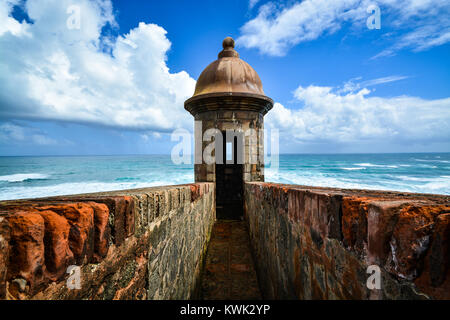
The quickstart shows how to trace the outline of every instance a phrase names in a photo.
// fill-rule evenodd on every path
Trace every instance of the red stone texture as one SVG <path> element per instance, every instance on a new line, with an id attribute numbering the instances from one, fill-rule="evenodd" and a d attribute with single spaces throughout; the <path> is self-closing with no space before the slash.
<path id="1" fill-rule="evenodd" d="M 387 259 L 391 251 L 390 243 L 394 229 L 398 221 L 399 216 L 401 209 L 409 202 L 401 201 L 377 201 L 375 200 L 370 202 L 368 206 L 367 223 L 368 228 L 367 232 L 368 256 L 368 263 L 370 264 L 385 265 Z"/>
<path id="2" fill-rule="evenodd" d="M 190 211 L 183 212 L 190 217 L 192 212 L 198 216 L 198 209 L 202 210 L 204 218 L 207 208 L 196 204 L 187 207 L 181 200 L 180 192 L 187 193 L 191 192 L 190 185 L 185 185 L 175 190 L 171 188 L 157 188 L 126 194 L 116 192 L 76 196 L 57 197 L 45 199 L 9 201 L 0 202 L 0 299 L 146 299 L 148 291 L 148 268 L 150 236 L 160 241 L 166 241 L 171 249 L 186 252 L 187 248 L 179 248 L 179 244 L 165 238 L 169 236 L 165 227 L 151 235 L 146 223 L 134 218 L 140 214 L 167 219 L 168 209 L 175 209 L 182 206 Z M 67 267 L 74 264 L 82 267 L 82 290 L 68 290 L 65 282 L 68 276 Z M 190 287 L 194 282 L 190 279 L 186 279 L 186 288 L 177 291 L 167 283 L 168 291 L 182 293 L 196 291 Z M 146 199 L 148 193 L 154 194 L 155 202 L 150 206 L 139 201 Z M 197 184 L 199 197 L 204 196 L 205 191 L 209 189 L 207 184 Z M 171 263 L 173 255 L 172 251 L 164 250 L 165 263 Z M 177 231 L 186 229 L 187 225 L 179 226 L 172 222 L 171 226 Z M 143 232 L 138 236 L 134 236 L 137 222 Z M 215 214 L 208 212 L 208 224 Z M 174 261 L 173 268 L 179 270 L 178 261 Z M 195 233 L 188 232 L 184 236 L 199 236 Z M 169 292 L 160 292 L 161 297 Z M 197 248 L 197 252 L 201 252 L 204 248 Z M 183 245 L 189 243 L 183 240 Z"/>
<path id="3" fill-rule="evenodd" d="M 423 270 L 420 276 L 415 281 L 416 285 L 423 291 L 437 299 L 449 299 L 450 283 L 450 213 L 443 213 L 441 212 L 434 221 L 434 227 L 431 236 L 430 246 L 424 258 L 423 266 Z M 443 212 L 449 212 L 448 206 Z"/>
<path id="4" fill-rule="evenodd" d="M 442 196 L 356 190 L 347 190 L 259 183 L 246 183 L 245 188 L 245 213 L 262 294 L 264 298 L 337 299 L 364 299 L 375 298 L 406 299 L 413 298 L 450 299 L 449 249 L 450 239 L 450 198 Z M 123 194 L 113 193 L 0 203 L 0 298 L 86 299 L 144 299 L 147 295 L 149 247 L 148 243 L 167 236 L 168 224 L 164 223 L 150 236 L 146 228 L 141 237 L 135 236 L 136 214 L 143 206 L 131 191 Z M 249 272 L 249 264 L 238 259 L 249 257 L 238 244 L 236 254 L 232 250 L 227 263 L 220 262 L 223 242 L 215 244 L 218 261 L 212 259 L 206 269 L 212 275 L 224 270 L 230 274 L 241 275 Z M 153 194 L 150 215 L 156 219 L 167 218 L 169 212 L 182 202 L 174 200 L 178 193 L 170 189 L 148 190 Z M 72 263 L 82 265 L 84 277 L 82 291 L 71 291 L 65 288 L 66 267 Z M 366 267 L 371 264 L 380 265 L 383 275 L 383 289 L 372 293 L 365 287 Z M 191 193 L 192 209 L 213 185 L 198 183 L 184 186 L 183 192 Z M 232 243 L 238 240 L 224 226 L 216 235 L 229 238 Z M 229 290 L 239 292 L 246 280 L 238 277 Z M 163 254 L 167 262 L 171 262 L 173 251 L 163 249 L 156 257 Z M 184 225 L 176 231 L 182 231 L 188 226 Z M 198 218 L 190 224 L 198 225 Z M 217 286 L 226 284 L 218 281 Z"/>
<path id="5" fill-rule="evenodd" d="M 344 245 L 350 248 L 354 248 L 359 251 L 362 251 L 367 240 L 367 220 L 368 208 L 367 206 L 371 199 L 364 197 L 343 197 L 342 206 L 342 232 Z"/>
<path id="6" fill-rule="evenodd" d="M 404 208 L 400 211 L 398 221 L 394 229 L 390 243 L 391 247 L 391 251 L 386 269 L 400 278 L 411 280 L 418 278 L 415 282 L 421 288 L 423 292 L 438 299 L 449 295 L 450 289 L 450 282 L 448 278 L 448 258 L 449 246 L 448 241 L 449 235 L 450 221 L 448 212 L 450 212 L 450 206 L 441 205 L 431 206 L 423 206 L 411 205 Z M 443 292 L 445 289 L 447 293 Z"/>
<path id="7" fill-rule="evenodd" d="M 67 204 L 53 205 L 38 207 L 37 210 L 49 210 L 57 213 L 67 219 L 67 221 L 70 225 L 69 240 L 70 249 L 73 254 L 77 265 L 83 264 L 84 260 L 91 261 L 94 253 L 94 209 L 86 203 L 71 203 Z"/>
<path id="8" fill-rule="evenodd" d="M 80 264 L 100 259 L 106 255 L 109 244 L 109 232 L 108 219 L 109 211 L 106 205 L 94 203 L 58 203 L 46 205 L 42 203 L 29 203 L 25 202 L 21 205 L 16 204 L 7 208 L 10 213 L 5 215 L 11 232 L 9 262 L 4 266 L 8 266 L 8 274 L 5 280 L 10 282 L 10 296 L 19 297 L 25 294 L 32 294 L 50 281 L 57 281 L 66 276 L 67 267 L 72 264 Z M 23 289 L 24 282 L 19 279 L 24 279 L 27 283 Z M 16 283 L 21 283 L 23 287 L 17 286 Z"/>
<path id="9" fill-rule="evenodd" d="M 101 261 L 107 254 L 109 248 L 110 228 L 108 221 L 109 217 L 109 209 L 107 205 L 93 202 L 87 202 L 94 210 L 94 261 L 97 262 Z"/>
<path id="10" fill-rule="evenodd" d="M 60 279 L 65 273 L 68 266 L 75 262 L 74 255 L 70 249 L 69 238 L 69 234 L 71 227 L 67 219 L 52 211 L 43 211 L 39 213 L 43 218 L 45 226 L 44 240 L 45 252 L 45 263 L 49 278 L 54 281 Z"/>
<path id="11" fill-rule="evenodd" d="M 450 299 L 449 253 L 450 219 L 450 197 L 445 196 L 373 191 L 336 189 L 252 182 L 245 185 L 245 215 L 248 225 L 263 297 L 274 299 Z M 382 290 L 369 290 L 366 286 L 366 268 L 374 263 L 382 269 Z M 287 210 L 285 206 L 285 194 L 287 194 Z"/>
<path id="12" fill-rule="evenodd" d="M 91 203 L 103 204 L 108 207 L 108 220 L 109 230 L 104 230 L 111 235 L 112 241 L 117 246 L 121 245 L 126 238 L 134 234 L 135 228 L 135 209 L 134 198 L 131 196 L 112 196 L 107 193 L 105 196 L 93 197 L 87 197 L 81 200 Z M 99 210 L 106 210 L 104 208 Z"/>
<path id="13" fill-rule="evenodd" d="M 11 231 L 10 250 L 8 268 L 8 279 L 13 279 L 20 278 L 26 280 L 26 284 L 31 292 L 35 291 L 43 281 L 45 271 L 46 271 L 45 265 L 44 246 L 45 224 L 44 219 L 38 212 L 24 211 L 20 211 L 7 217 Z M 19 290 L 16 288 L 10 288 L 10 290 Z"/>

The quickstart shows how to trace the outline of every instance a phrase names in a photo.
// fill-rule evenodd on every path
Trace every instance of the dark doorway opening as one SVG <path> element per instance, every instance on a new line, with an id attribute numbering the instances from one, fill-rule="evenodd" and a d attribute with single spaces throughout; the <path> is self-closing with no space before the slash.
<path id="1" fill-rule="evenodd" d="M 227 139 L 224 131 L 223 134 L 224 140 L 222 153 L 223 159 L 222 164 L 218 164 L 217 161 L 215 166 L 216 178 L 216 214 L 218 219 L 222 219 L 239 220 L 243 215 L 243 163 L 239 164 L 238 157 L 238 146 L 242 148 L 242 144 L 238 144 L 238 136 L 233 136 L 228 142 L 228 136 Z M 240 154 L 242 158 L 242 149 Z"/>

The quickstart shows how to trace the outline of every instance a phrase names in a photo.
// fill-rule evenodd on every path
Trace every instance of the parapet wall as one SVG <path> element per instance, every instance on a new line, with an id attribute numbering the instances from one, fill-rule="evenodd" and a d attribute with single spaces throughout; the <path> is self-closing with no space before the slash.
<path id="1" fill-rule="evenodd" d="M 401 193 L 319 188 L 253 182 L 245 184 L 245 217 L 248 223 L 252 248 L 262 294 L 265 299 L 450 299 L 450 197 Z M 366 284 L 373 271 L 366 268 L 371 265 L 377 265 L 381 271 L 381 289 L 369 290 Z"/>
<path id="2" fill-rule="evenodd" d="M 50 198 L 0 202 L 0 299 L 187 299 L 196 297 L 199 277 L 215 217 L 215 192 L 213 183 L 198 183 L 194 184 Z M 80 289 L 69 289 L 66 282 L 69 277 L 73 279 L 67 272 L 70 265 L 80 266 Z"/>

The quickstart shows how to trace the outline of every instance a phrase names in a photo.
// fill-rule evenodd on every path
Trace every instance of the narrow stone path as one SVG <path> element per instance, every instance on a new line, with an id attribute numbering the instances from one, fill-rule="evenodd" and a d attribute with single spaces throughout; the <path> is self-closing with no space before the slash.
<path id="1" fill-rule="evenodd" d="M 207 253 L 206 261 L 202 276 L 202 299 L 207 300 L 257 300 L 261 299 L 257 278 L 251 254 L 249 237 L 245 222 L 241 221 L 231 221 L 219 220 L 214 225 Z"/>

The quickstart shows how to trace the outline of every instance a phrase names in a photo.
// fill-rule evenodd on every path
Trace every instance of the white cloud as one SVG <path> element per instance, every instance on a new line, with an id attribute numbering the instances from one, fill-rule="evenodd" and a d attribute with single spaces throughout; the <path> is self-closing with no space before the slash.
<path id="1" fill-rule="evenodd" d="M 13 140 L 17 141 L 21 141 L 25 140 L 25 134 L 23 128 L 19 126 L 9 123 L 4 123 L 0 125 L 0 141 L 8 142 Z"/>
<path id="2" fill-rule="evenodd" d="M 383 77 L 365 81 L 360 85 L 365 86 L 371 86 L 388 83 L 403 80 L 409 78 L 406 76 L 386 76 L 388 77 Z"/>
<path id="3" fill-rule="evenodd" d="M 450 21 L 441 23 L 437 23 L 434 25 L 428 25 L 417 28 L 417 29 L 407 33 L 399 38 L 396 43 L 371 58 L 374 59 L 386 56 L 392 56 L 398 51 L 406 48 L 416 52 L 424 51 L 432 47 L 442 45 L 450 41 Z"/>
<path id="4" fill-rule="evenodd" d="M 26 22 L 21 23 L 8 15 L 10 13 L 13 7 L 20 4 L 20 0 L 4 0 L 0 2 L 0 17 L 2 17 L 2 21 L 0 23 L 0 36 L 8 32 L 16 36 L 22 36 L 27 34 L 27 28 L 28 26 Z"/>
<path id="5" fill-rule="evenodd" d="M 361 88 L 365 88 L 382 84 L 403 80 L 409 78 L 408 76 L 386 76 L 388 77 L 383 77 L 359 82 L 357 82 L 363 78 L 359 77 L 352 79 L 351 79 L 343 84 L 342 88 L 337 88 L 337 93 L 343 93 L 354 92 L 360 90 Z"/>
<path id="6" fill-rule="evenodd" d="M 422 144 L 430 141 L 446 143 L 450 138 L 450 98 L 430 100 L 409 96 L 402 96 L 387 98 L 369 96 L 370 92 L 367 88 L 342 94 L 338 93 L 333 87 L 310 86 L 306 87 L 299 86 L 294 93 L 296 100 L 303 106 L 296 110 L 289 109 L 276 102 L 274 107 L 266 117 L 266 123 L 269 128 L 278 128 L 281 132 L 280 136 L 296 143 L 315 143 L 320 142 L 350 144 L 363 142 L 367 143 L 374 142 L 411 144 L 416 143 Z"/>
<path id="7" fill-rule="evenodd" d="M 261 0 L 249 0 L 249 9 L 251 9 L 255 7 L 255 5 Z"/>
<path id="8" fill-rule="evenodd" d="M 46 145 L 71 144 L 71 142 L 67 140 L 59 141 L 49 137 L 43 132 L 38 129 L 29 127 L 25 127 L 12 123 L 7 122 L 0 124 L 0 142 L 7 145 L 25 144 Z"/>
<path id="9" fill-rule="evenodd" d="M 35 144 L 40 145 L 56 145 L 59 143 L 54 139 L 49 137 L 41 134 L 35 134 L 31 136 L 31 139 Z"/>
<path id="10" fill-rule="evenodd" d="M 192 119 L 183 107 L 184 100 L 193 94 L 195 82 L 186 72 L 171 73 L 166 63 L 168 51 L 171 45 L 164 29 L 154 24 L 141 23 L 127 34 L 113 39 L 102 36 L 102 28 L 108 25 L 116 25 L 111 2 L 107 0 L 83 0 L 76 3 L 80 6 L 81 20 L 80 29 L 69 29 L 66 22 L 69 16 L 66 9 L 74 3 L 68 0 L 28 0 L 25 4 L 24 9 L 33 23 L 19 22 L 10 15 L 14 2 L 1 2 L 0 11 L 0 102 L 0 117 L 19 119 L 41 119 L 93 124 L 130 129 L 165 131 L 178 127 L 191 125 Z"/>
<path id="11" fill-rule="evenodd" d="M 394 27 L 398 34 L 394 34 L 394 44 L 378 56 L 390 55 L 403 48 L 410 48 L 416 51 L 423 50 L 446 43 L 450 41 L 450 2 L 446 0 L 379 0 L 375 2 L 368 0 L 305 0 L 300 2 L 296 2 L 290 7 L 278 7 L 272 3 L 268 3 L 260 7 L 258 15 L 242 26 L 241 31 L 242 35 L 236 40 L 238 44 L 248 48 L 257 48 L 262 53 L 274 56 L 284 56 L 291 47 L 303 42 L 314 40 L 326 34 L 331 34 L 337 31 L 346 23 L 358 28 L 366 28 L 366 20 L 370 15 L 366 11 L 370 4 L 375 3 L 381 7 L 382 28 L 388 23 L 390 27 Z"/>

